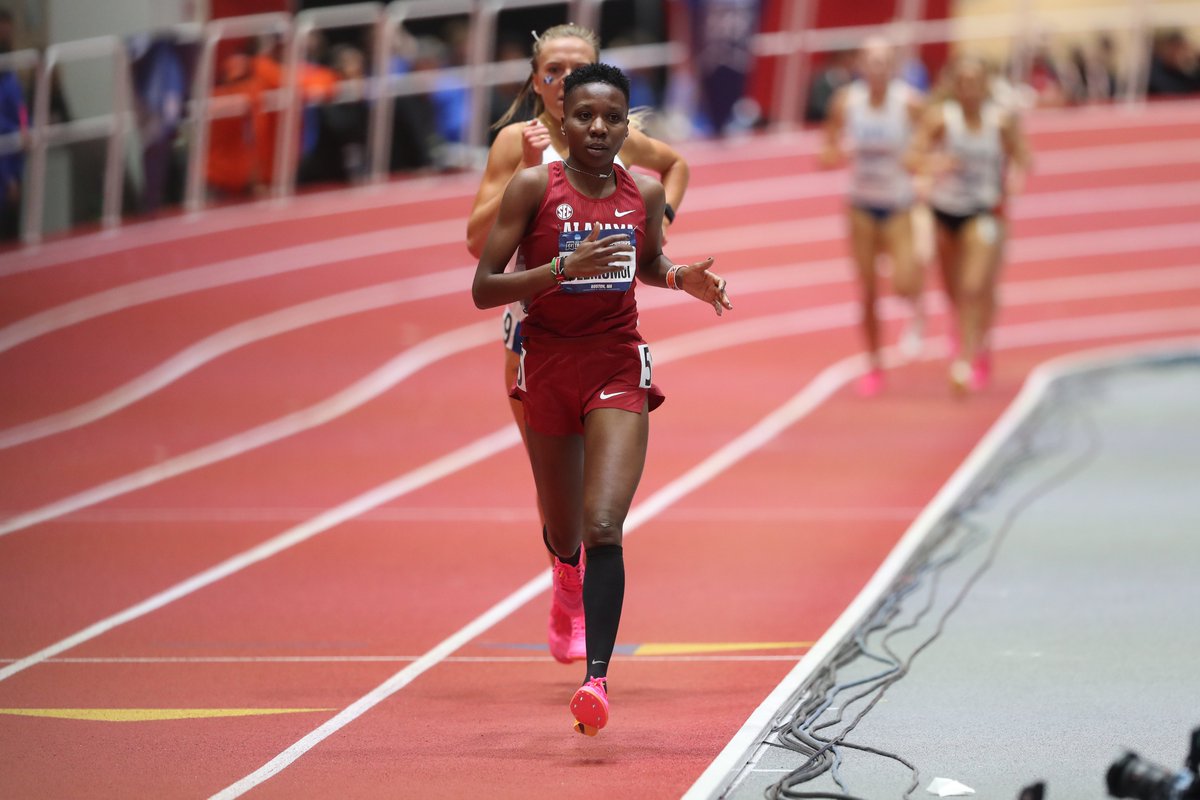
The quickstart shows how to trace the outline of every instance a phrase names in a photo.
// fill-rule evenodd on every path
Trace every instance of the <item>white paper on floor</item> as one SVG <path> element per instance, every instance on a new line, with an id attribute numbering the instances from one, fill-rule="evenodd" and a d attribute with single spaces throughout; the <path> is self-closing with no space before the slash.
<path id="1" fill-rule="evenodd" d="M 936 795 L 940 797 L 948 797 L 970 795 L 975 793 L 973 789 L 959 782 L 952 779 L 938 777 L 933 779 L 926 790 L 928 793 Z"/>

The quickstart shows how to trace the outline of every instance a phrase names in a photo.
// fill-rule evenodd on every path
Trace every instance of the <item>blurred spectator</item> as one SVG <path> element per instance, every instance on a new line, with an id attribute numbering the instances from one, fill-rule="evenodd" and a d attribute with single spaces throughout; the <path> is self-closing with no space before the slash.
<path id="1" fill-rule="evenodd" d="M 914 53 L 903 59 L 898 67 L 898 77 L 905 83 L 923 93 L 927 93 L 931 86 L 930 78 L 927 67 L 918 55 Z"/>
<path id="2" fill-rule="evenodd" d="M 497 120 L 504 114 L 515 99 L 519 96 L 522 85 L 521 78 L 512 82 L 494 85 L 490 94 L 488 118 L 489 122 Z M 515 39 L 506 36 L 498 43 L 496 60 L 500 62 L 520 60 L 527 61 L 531 54 Z M 518 119 L 528 119 L 531 115 L 531 105 L 527 102 L 525 107 L 517 110 L 514 116 Z M 489 147 L 501 129 L 489 127 Z"/>
<path id="3" fill-rule="evenodd" d="M 1080 45 L 1072 48 L 1071 61 L 1077 74 L 1078 90 L 1075 99 L 1081 102 L 1110 100 L 1119 93 L 1115 47 L 1113 39 L 1110 34 L 1104 33 L 1097 37 L 1094 48 L 1089 50 Z"/>
<path id="4" fill-rule="evenodd" d="M 853 69 L 856 57 L 856 50 L 851 49 L 833 52 L 827 62 L 815 75 L 808 95 L 805 112 L 805 122 L 822 122 L 826 119 L 829 102 L 838 89 L 850 83 L 854 77 Z"/>
<path id="5" fill-rule="evenodd" d="M 1151 95 L 1176 95 L 1193 93 L 1200 91 L 1200 63 L 1198 63 L 1196 50 L 1187 39 L 1182 30 L 1173 29 L 1158 33 L 1155 37 L 1149 73 L 1147 92 Z"/>
<path id="6" fill-rule="evenodd" d="M 334 70 L 327 67 L 327 43 L 321 30 L 311 30 L 305 44 L 305 52 L 299 79 L 304 102 L 301 117 L 301 140 L 299 152 L 300 164 L 300 180 L 304 179 L 305 163 L 312 158 L 320 136 L 321 120 L 320 101 L 330 98 L 335 93 L 338 78 Z"/>
<path id="7" fill-rule="evenodd" d="M 233 116 L 213 117 L 210 126 L 207 180 L 214 192 L 221 195 L 242 195 L 248 193 L 257 180 L 255 140 L 255 120 L 260 102 L 258 84 L 252 72 L 250 57 L 240 53 L 227 56 L 220 66 L 217 85 L 212 89 L 211 95 L 215 112 L 223 106 L 222 99 L 244 99 L 247 105 L 243 113 Z"/>
<path id="8" fill-rule="evenodd" d="M 432 164 L 432 153 L 437 144 L 437 135 L 433 121 L 435 113 L 428 95 L 408 95 L 397 96 L 393 101 L 392 131 L 389 165 L 390 170 L 407 170 L 427 167 Z M 395 76 L 407 74 L 413 71 L 419 44 L 400 27 L 396 32 L 393 47 L 393 54 L 389 63 L 389 74 Z"/>
<path id="9" fill-rule="evenodd" d="M 18 238 L 24 160 L 23 153 L 19 151 L 0 155 L 0 241 Z M 0 136 L 28 131 L 28 113 L 22 88 L 17 76 L 13 71 L 0 72 Z M 12 52 L 14 23 L 11 13 L 0 7 L 0 53 Z"/>
<path id="10" fill-rule="evenodd" d="M 610 58 L 610 62 L 622 69 L 630 80 L 630 96 L 629 105 L 630 109 L 647 108 L 654 108 L 658 106 L 658 100 L 652 78 L 652 72 L 649 68 L 641 67 L 627 67 L 622 64 L 619 58 Z M 647 34 L 632 31 L 628 34 L 614 38 L 608 47 L 615 49 L 652 43 Z"/>
<path id="11" fill-rule="evenodd" d="M 264 93 L 276 90 L 283 86 L 282 51 L 283 45 L 282 38 L 277 35 L 269 35 L 258 38 L 255 54 L 251 60 L 252 81 L 254 81 L 257 101 L 253 117 L 253 131 L 257 168 L 255 189 L 265 191 L 273 183 L 279 120 L 279 111 L 267 111 Z"/>
<path id="12" fill-rule="evenodd" d="M 188 89 L 195 52 L 195 45 L 184 45 L 169 36 L 152 39 L 144 35 L 130 39 L 132 79 L 142 151 L 143 183 L 141 198 L 141 211 L 153 213 L 168 200 L 167 192 L 172 173 L 174 149 L 188 96 Z M 179 176 L 175 175 L 176 189 L 180 184 Z"/>
<path id="13" fill-rule="evenodd" d="M 369 112 L 366 98 L 336 102 L 319 106 L 319 131 L 315 146 L 302 165 L 302 181 L 330 181 L 345 182 L 363 176 L 365 168 L 365 149 Z M 362 81 L 366 76 L 365 57 L 361 49 L 344 43 L 334 48 L 332 55 L 333 68 L 332 75 L 336 81 Z"/>
<path id="14" fill-rule="evenodd" d="M 1065 85 L 1065 76 L 1056 64 L 1049 46 L 1043 43 L 1036 47 L 1030 60 L 1026 83 L 1035 93 L 1037 107 L 1060 107 L 1065 105 L 1072 93 L 1069 87 Z"/>
<path id="15" fill-rule="evenodd" d="M 443 141 L 449 145 L 465 143 L 467 138 L 470 108 L 469 88 L 462 78 L 455 76 L 443 76 L 438 79 L 431 97 L 437 116 L 437 130 Z M 422 39 L 421 43 L 430 49 L 423 54 L 419 54 L 420 69 L 438 69 L 463 66 L 466 62 L 467 30 L 464 25 L 452 24 L 446 28 L 447 46 L 434 39 Z"/>

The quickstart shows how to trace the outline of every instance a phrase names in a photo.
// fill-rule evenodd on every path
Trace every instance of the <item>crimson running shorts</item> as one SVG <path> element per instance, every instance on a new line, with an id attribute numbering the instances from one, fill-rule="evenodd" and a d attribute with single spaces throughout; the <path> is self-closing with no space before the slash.
<path id="1" fill-rule="evenodd" d="M 589 337 L 579 340 L 566 340 L 539 337 L 525 339 L 516 383 L 509 395 L 522 401 L 527 428 L 548 435 L 582 434 L 584 418 L 595 408 L 614 408 L 640 414 L 644 408 L 655 410 L 666 397 L 653 382 L 649 346 L 642 342 Z"/>

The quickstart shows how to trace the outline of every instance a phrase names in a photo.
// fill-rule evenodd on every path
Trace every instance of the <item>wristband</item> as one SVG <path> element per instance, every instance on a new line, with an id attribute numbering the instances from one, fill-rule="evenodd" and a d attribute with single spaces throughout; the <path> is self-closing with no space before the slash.
<path id="1" fill-rule="evenodd" d="M 672 206 L 667 202 L 664 207 L 664 217 L 671 223 L 675 222 L 676 213 Z"/>
<path id="2" fill-rule="evenodd" d="M 668 271 L 666 275 L 666 283 L 667 287 L 673 290 L 681 290 L 682 286 L 678 284 L 677 274 L 683 265 L 673 265 Z"/>
<path id="3" fill-rule="evenodd" d="M 566 280 L 565 269 L 566 256 L 555 256 L 551 262 L 551 271 L 557 283 L 561 284 Z"/>

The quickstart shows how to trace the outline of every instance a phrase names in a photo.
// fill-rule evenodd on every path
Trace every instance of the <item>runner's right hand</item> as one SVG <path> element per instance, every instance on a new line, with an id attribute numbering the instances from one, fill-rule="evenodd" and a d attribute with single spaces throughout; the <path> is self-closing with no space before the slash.
<path id="1" fill-rule="evenodd" d="M 568 278 L 588 277 L 609 272 L 625 260 L 620 254 L 634 252 L 634 247 L 630 244 L 628 234 L 622 233 L 609 234 L 600 239 L 600 223 L 593 223 L 593 227 L 588 237 L 578 243 L 576 250 L 568 255 L 564 271 Z"/>
<path id="2" fill-rule="evenodd" d="M 526 125 L 522 132 L 522 163 L 524 167 L 532 167 L 542 163 L 543 153 L 551 144 L 550 134 L 547 128 L 542 124 L 540 120 L 535 118 Z"/>

